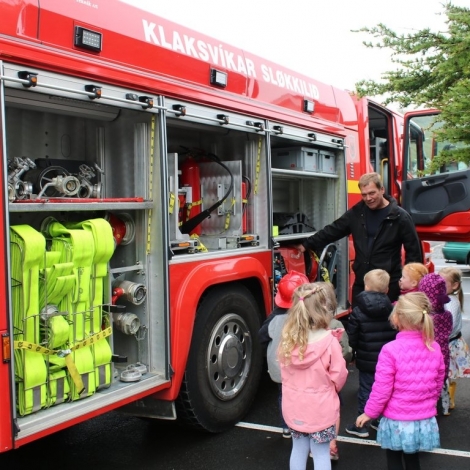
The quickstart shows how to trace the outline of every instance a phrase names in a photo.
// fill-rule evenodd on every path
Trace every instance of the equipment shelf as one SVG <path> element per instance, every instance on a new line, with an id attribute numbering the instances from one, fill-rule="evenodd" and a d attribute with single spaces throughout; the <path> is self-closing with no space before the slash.
<path id="1" fill-rule="evenodd" d="M 72 210 L 81 211 L 112 210 L 139 210 L 152 209 L 154 204 L 152 200 L 147 200 L 140 202 L 102 202 L 98 200 L 86 202 L 48 202 L 45 199 L 44 202 L 31 202 L 9 203 L 9 212 L 24 212 L 47 211 L 53 212 L 68 211 Z"/>
<path id="2" fill-rule="evenodd" d="M 309 178 L 313 177 L 316 178 L 324 178 L 333 179 L 331 178 L 338 179 L 338 174 L 328 173 L 311 172 L 303 171 L 290 170 L 284 169 L 272 168 L 272 174 L 273 176 L 277 175 L 281 176 L 299 178 Z"/>

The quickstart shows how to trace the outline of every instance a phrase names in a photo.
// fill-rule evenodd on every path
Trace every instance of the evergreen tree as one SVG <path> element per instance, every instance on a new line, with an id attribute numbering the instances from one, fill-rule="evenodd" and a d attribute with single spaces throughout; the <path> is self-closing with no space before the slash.
<path id="1" fill-rule="evenodd" d="M 393 62 L 398 66 L 396 70 L 385 72 L 382 76 L 383 80 L 379 82 L 368 80 L 362 80 L 356 84 L 356 93 L 361 96 L 385 96 L 385 104 L 396 103 L 405 108 L 411 106 L 439 109 L 442 113 L 439 118 L 444 124 L 435 136 L 436 140 L 454 143 L 461 142 L 470 145 L 470 8 L 453 6 L 450 2 L 444 5 L 444 13 L 447 17 L 447 30 L 443 32 L 432 32 L 428 27 L 413 34 L 399 35 L 383 24 L 370 28 L 365 27 L 358 31 L 369 33 L 379 42 L 363 42 L 366 46 L 372 48 L 391 49 Z M 458 146 L 459 148 L 442 152 L 438 158 L 440 162 L 452 160 L 465 161 L 468 165 L 470 157 L 468 149 Z M 439 164 L 436 159 L 434 166 Z"/>

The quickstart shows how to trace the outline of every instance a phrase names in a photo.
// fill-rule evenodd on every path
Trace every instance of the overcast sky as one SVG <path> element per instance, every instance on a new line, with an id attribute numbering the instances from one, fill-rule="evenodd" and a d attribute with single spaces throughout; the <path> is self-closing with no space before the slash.
<path id="1" fill-rule="evenodd" d="M 371 39 L 367 34 L 350 32 L 365 26 L 371 27 L 383 23 L 395 31 L 406 34 L 428 27 L 435 31 L 445 30 L 444 0 L 240 0 L 229 1 L 224 0 L 121 0 L 222 41 L 277 63 L 323 82 L 353 91 L 355 83 L 362 79 L 380 79 L 382 72 L 396 68 L 390 61 L 390 51 L 366 48 L 361 41 Z M 470 7 L 470 0 L 452 0 L 453 4 Z"/>

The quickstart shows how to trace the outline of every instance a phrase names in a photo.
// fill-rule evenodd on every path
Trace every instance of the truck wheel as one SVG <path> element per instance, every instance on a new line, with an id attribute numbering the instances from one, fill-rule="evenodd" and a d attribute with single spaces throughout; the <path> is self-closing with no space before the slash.
<path id="1" fill-rule="evenodd" d="M 208 294 L 201 303 L 197 312 L 188 361 L 177 405 L 177 418 L 194 427 L 211 432 L 219 432 L 227 429 L 242 419 L 254 400 L 258 387 L 261 372 L 262 360 L 261 350 L 257 337 L 260 324 L 260 318 L 256 302 L 250 291 L 241 285 L 228 287 L 217 288 Z"/>

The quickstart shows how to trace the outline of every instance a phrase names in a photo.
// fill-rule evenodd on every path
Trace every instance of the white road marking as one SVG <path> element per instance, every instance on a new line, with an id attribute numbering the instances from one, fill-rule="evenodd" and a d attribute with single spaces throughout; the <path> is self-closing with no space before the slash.
<path id="1" fill-rule="evenodd" d="M 236 426 L 243 428 L 261 431 L 276 433 L 282 433 L 282 428 L 278 427 L 252 423 L 243 422 L 239 422 Z M 344 442 L 352 444 L 366 445 L 373 446 L 379 446 L 376 441 L 371 440 L 362 438 L 355 438 L 344 436 L 338 436 L 337 439 L 340 442 Z M 440 448 L 429 451 L 425 451 L 425 452 L 437 454 L 448 455 L 457 457 L 461 457 L 470 458 L 470 452 L 451 449 L 444 449 Z"/>

